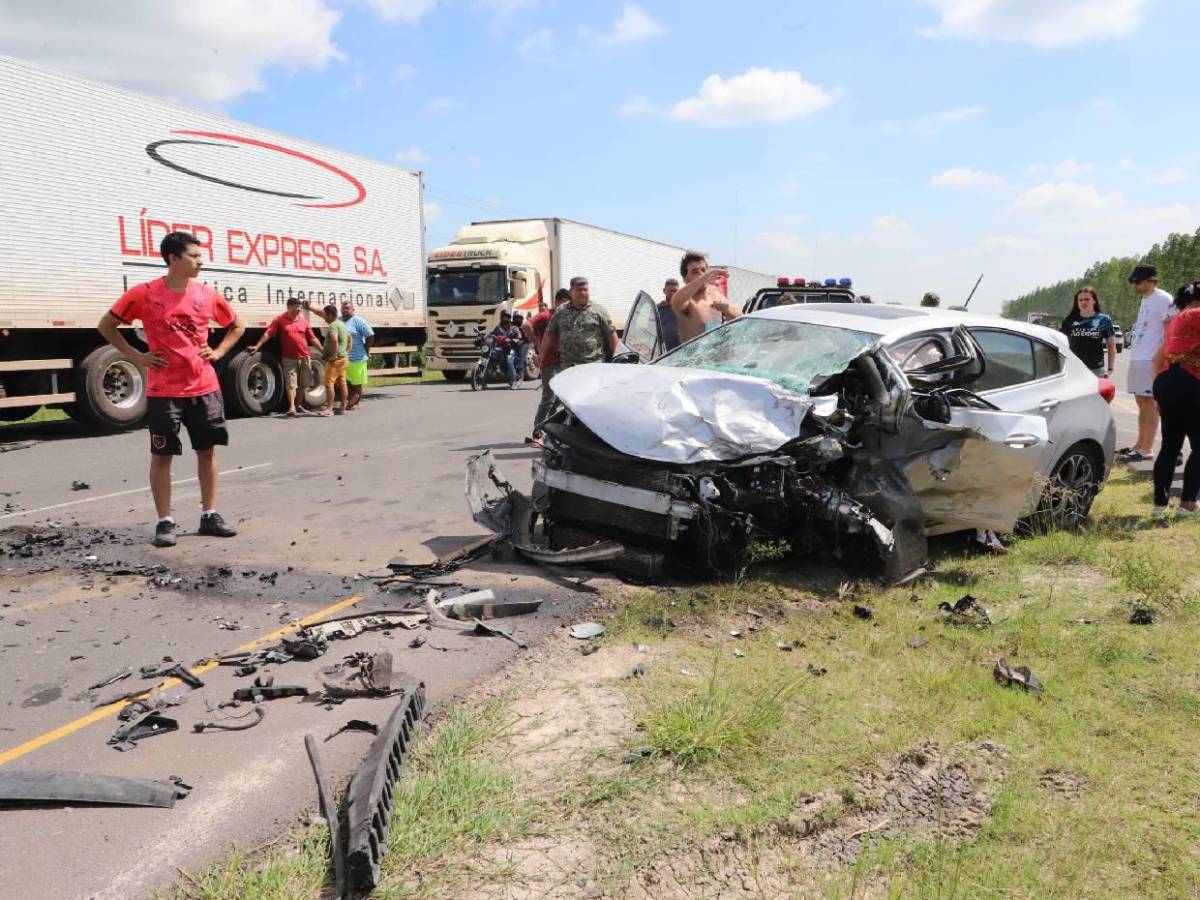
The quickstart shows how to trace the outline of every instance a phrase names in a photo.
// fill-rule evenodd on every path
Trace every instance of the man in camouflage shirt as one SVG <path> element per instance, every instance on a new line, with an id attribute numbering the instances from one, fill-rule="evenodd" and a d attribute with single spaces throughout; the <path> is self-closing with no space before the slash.
<path id="1" fill-rule="evenodd" d="M 563 369 L 582 364 L 602 361 L 616 351 L 617 337 L 607 311 L 602 307 L 590 303 L 588 279 L 574 276 L 570 282 L 570 302 L 559 307 L 548 327 L 540 351 L 542 355 L 556 351 Z"/>

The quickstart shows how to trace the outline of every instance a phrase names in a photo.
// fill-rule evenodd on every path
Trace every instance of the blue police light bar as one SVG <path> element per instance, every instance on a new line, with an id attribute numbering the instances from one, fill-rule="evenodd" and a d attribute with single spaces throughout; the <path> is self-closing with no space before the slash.
<path id="1" fill-rule="evenodd" d="M 837 285 L 837 280 L 833 278 L 828 278 L 824 280 L 824 286 L 832 287 Z"/>
<path id="2" fill-rule="evenodd" d="M 838 285 L 844 287 L 848 287 L 852 285 L 852 279 L 848 277 L 839 278 Z"/>

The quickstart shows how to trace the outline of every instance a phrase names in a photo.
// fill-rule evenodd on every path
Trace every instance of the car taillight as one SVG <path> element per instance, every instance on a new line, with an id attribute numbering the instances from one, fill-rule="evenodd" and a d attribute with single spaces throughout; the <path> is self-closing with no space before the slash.
<path id="1" fill-rule="evenodd" d="M 1098 389 L 1100 394 L 1107 403 L 1111 404 L 1115 398 L 1116 392 L 1116 388 L 1114 384 L 1106 378 L 1100 377 L 1098 380 Z"/>

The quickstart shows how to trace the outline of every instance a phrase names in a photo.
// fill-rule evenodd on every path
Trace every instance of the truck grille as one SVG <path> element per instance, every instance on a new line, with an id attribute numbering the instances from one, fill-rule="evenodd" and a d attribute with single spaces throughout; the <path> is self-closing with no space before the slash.
<path id="1" fill-rule="evenodd" d="M 440 340 L 468 339 L 473 340 L 478 328 L 484 325 L 484 320 L 480 318 L 468 317 L 469 318 L 437 319 L 434 324 L 436 337 Z"/>

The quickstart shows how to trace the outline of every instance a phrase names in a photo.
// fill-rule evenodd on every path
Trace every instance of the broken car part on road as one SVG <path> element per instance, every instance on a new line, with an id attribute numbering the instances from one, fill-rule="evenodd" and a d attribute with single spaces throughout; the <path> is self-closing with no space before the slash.
<path id="1" fill-rule="evenodd" d="M 116 749 L 123 752 L 134 749 L 139 741 L 178 730 L 178 721 L 164 716 L 154 709 L 139 718 L 134 719 L 119 728 L 107 742 Z"/>
<path id="2" fill-rule="evenodd" d="M 173 808 L 177 799 L 185 798 L 192 788 L 173 775 L 170 781 L 128 778 L 108 775 L 60 771 L 26 770 L 5 770 L 0 771 L 0 805 L 89 804 Z"/>
<path id="3" fill-rule="evenodd" d="M 347 793 L 348 867 L 352 881 L 359 890 L 370 891 L 377 884 L 391 820 L 395 783 L 400 776 L 418 724 L 423 717 L 425 704 L 425 686 L 423 682 L 408 689 L 373 743 L 367 756 L 351 780 Z"/>
<path id="4" fill-rule="evenodd" d="M 926 557 L 926 535 L 969 529 L 1010 530 L 1025 508 L 1049 435 L 1044 417 L 1001 411 L 968 389 L 985 371 L 984 353 L 965 327 L 938 321 L 939 335 L 911 348 L 887 335 L 901 311 L 869 311 L 879 322 L 839 312 L 837 326 L 800 319 L 822 311 L 744 317 L 689 343 L 649 366 L 600 364 L 573 367 L 555 376 L 552 388 L 564 407 L 545 423 L 542 456 L 533 465 L 534 485 L 530 498 L 514 491 L 485 452 L 467 463 L 467 499 L 477 521 L 521 547 L 552 553 L 599 547 L 618 554 L 605 562 L 612 568 L 654 577 L 672 557 L 707 576 L 740 577 L 754 543 L 787 540 L 797 552 L 825 552 L 842 562 L 871 561 L 886 581 L 898 581 L 919 568 Z"/>
<path id="5" fill-rule="evenodd" d="M 342 847 L 342 838 L 338 812 L 333 793 L 321 764 L 317 744 L 313 735 L 307 734 L 304 740 L 317 785 L 320 811 L 329 828 L 335 880 L 335 895 L 339 900 L 347 896 L 346 887 L 346 862 Z"/>
<path id="6" fill-rule="evenodd" d="M 226 716 L 212 721 L 202 721 L 194 723 L 193 728 L 194 733 L 200 733 L 216 731 L 243 731 L 254 727 L 264 720 L 266 713 L 265 707 L 256 704 L 250 711 L 237 715 Z M 241 721 L 249 718 L 249 721 Z"/>
<path id="7" fill-rule="evenodd" d="M 995 682 L 1007 686 L 1018 686 L 1031 693 L 1041 693 L 1044 689 L 1043 685 L 1027 666 L 1014 666 L 1009 664 L 1006 659 L 1002 658 L 995 665 L 993 673 Z"/>

